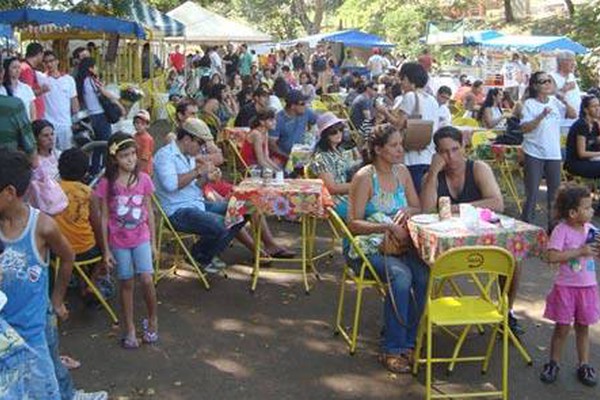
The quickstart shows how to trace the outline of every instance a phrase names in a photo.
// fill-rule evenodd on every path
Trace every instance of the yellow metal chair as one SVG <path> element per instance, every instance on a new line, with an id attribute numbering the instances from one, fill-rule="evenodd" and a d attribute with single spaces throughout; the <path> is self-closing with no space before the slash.
<path id="1" fill-rule="evenodd" d="M 352 246 L 359 256 L 361 260 L 360 270 L 358 274 L 346 263 L 344 262 L 339 294 L 335 325 L 335 334 L 341 334 L 348 345 L 350 354 L 354 355 L 357 346 L 362 302 L 363 290 L 367 288 L 376 288 L 383 297 L 386 293 L 386 286 L 381 280 L 366 256 L 358 245 L 356 240 L 342 219 L 334 210 L 330 208 L 329 213 L 330 220 L 338 233 Z M 356 287 L 356 298 L 352 322 L 352 327 L 349 331 L 344 325 L 344 308 L 346 285 L 350 282 L 354 283 Z"/>
<path id="2" fill-rule="evenodd" d="M 455 126 L 464 126 L 476 128 L 480 127 L 479 123 L 476 119 L 467 117 L 456 117 L 452 118 L 452 125 Z"/>
<path id="3" fill-rule="evenodd" d="M 511 253 L 499 247 L 472 246 L 453 249 L 441 255 L 431 268 L 425 311 L 420 322 L 416 345 L 413 372 L 417 373 L 419 364 L 426 364 L 426 399 L 439 398 L 496 397 L 508 398 L 508 347 L 510 331 L 508 324 L 508 292 L 516 263 Z M 496 337 L 500 329 L 502 330 L 502 390 L 480 392 L 437 394 L 432 394 L 432 363 L 449 363 L 448 371 L 451 372 L 456 362 L 465 362 L 482 361 L 482 374 L 487 371 Z M 478 325 L 492 325 L 493 328 L 485 356 L 458 357 L 459 353 L 471 328 Z M 460 326 L 464 327 L 459 337 L 451 357 L 433 357 L 433 326 L 445 328 Z M 461 276 L 473 282 L 476 294 L 465 294 L 461 291 L 454 291 L 452 295 L 443 295 L 436 286 L 440 281 L 453 280 Z M 426 358 L 420 358 L 423 343 L 423 336 L 425 336 Z M 507 281 L 503 287 L 499 282 L 501 276 Z"/>
<path id="4" fill-rule="evenodd" d="M 239 144 L 235 141 L 231 139 L 226 139 L 225 141 L 227 148 L 226 154 L 228 155 L 228 162 L 231 166 L 231 170 L 230 170 L 234 185 L 235 184 L 249 176 L 249 166 L 244 159 L 241 154 L 241 150 Z"/>
<path id="5" fill-rule="evenodd" d="M 185 254 L 185 259 L 191 265 L 197 276 L 200 282 L 208 290 L 210 287 L 205 275 L 183 241 L 188 238 L 195 238 L 196 235 L 178 232 L 171 223 L 157 198 L 153 194 L 152 198 L 155 208 L 158 214 L 156 221 L 157 233 L 157 245 L 158 253 L 155 260 L 154 271 L 154 281 L 155 285 L 165 276 L 176 272 L 183 260 L 179 252 L 181 250 Z M 165 236 L 171 234 L 171 242 L 174 242 L 174 262 L 170 267 L 165 269 L 161 268 L 162 252 L 162 245 L 165 240 Z"/>
<path id="6" fill-rule="evenodd" d="M 83 268 L 87 267 L 92 266 L 99 263 L 103 260 L 102 256 L 98 256 L 88 260 L 80 261 L 74 261 L 73 267 L 79 276 L 81 277 L 109 315 L 114 324 L 118 324 L 119 322 L 118 318 L 114 310 L 108 302 L 94 283 L 86 273 Z M 57 258 L 55 261 L 55 269 L 57 274 L 60 264 L 60 259 Z"/>

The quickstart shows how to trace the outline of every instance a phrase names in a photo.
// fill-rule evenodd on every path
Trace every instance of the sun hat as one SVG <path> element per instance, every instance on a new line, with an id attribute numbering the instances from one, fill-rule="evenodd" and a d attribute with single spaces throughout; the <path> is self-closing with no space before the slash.
<path id="1" fill-rule="evenodd" d="M 151 119 L 149 112 L 145 110 L 139 110 L 134 117 L 134 121 L 137 118 L 141 119 L 147 122 L 148 123 L 150 123 Z"/>
<path id="2" fill-rule="evenodd" d="M 333 112 L 326 112 L 322 114 L 317 118 L 317 126 L 318 134 L 321 135 L 324 131 L 333 126 L 341 122 L 342 123 L 346 122 L 346 120 L 338 118 Z"/>
<path id="3" fill-rule="evenodd" d="M 209 128 L 204 121 L 196 118 L 188 118 L 181 126 L 181 128 L 190 134 L 207 142 L 213 142 L 214 140 Z"/>

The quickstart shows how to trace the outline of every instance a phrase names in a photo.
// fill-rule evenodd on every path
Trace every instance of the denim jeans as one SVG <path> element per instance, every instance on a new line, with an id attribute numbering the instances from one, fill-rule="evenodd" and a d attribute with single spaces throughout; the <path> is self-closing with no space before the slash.
<path id="1" fill-rule="evenodd" d="M 56 314 L 51 310 L 49 310 L 46 328 L 46 338 L 51 358 L 54 365 L 54 369 L 60 392 L 61 400 L 72 400 L 75 392 L 74 385 L 69 372 L 61 362 L 59 353 L 58 332 L 58 326 Z"/>
<path id="2" fill-rule="evenodd" d="M 62 400 L 60 391 L 56 375 L 53 361 L 49 351 L 48 343 L 44 340 L 43 342 L 30 346 L 35 354 L 28 361 L 28 365 L 26 370 L 28 372 L 25 378 L 25 386 L 31 399 Z"/>
<path id="3" fill-rule="evenodd" d="M 194 244 L 190 251 L 195 260 L 205 266 L 211 262 L 212 258 L 225 250 L 231 241 L 239 231 L 245 224 L 245 221 L 235 225 L 229 229 L 225 227 L 223 216 L 226 210 L 226 204 L 206 202 L 206 211 L 201 211 L 195 208 L 183 208 L 178 210 L 169 217 L 170 221 L 175 229 L 182 232 L 197 234 L 200 236 L 199 240 Z"/>
<path id="4" fill-rule="evenodd" d="M 415 347 L 418 327 L 424 306 L 429 275 L 429 267 L 413 251 L 398 257 L 376 255 L 370 256 L 369 260 L 382 281 L 387 282 L 388 278 L 386 271 L 386 264 L 389 275 L 389 287 L 384 306 L 384 327 L 381 348 L 382 352 L 388 354 L 400 354 Z M 360 260 L 352 260 L 351 265 L 355 270 L 360 268 Z M 397 312 L 394 308 L 390 295 L 393 297 Z"/>

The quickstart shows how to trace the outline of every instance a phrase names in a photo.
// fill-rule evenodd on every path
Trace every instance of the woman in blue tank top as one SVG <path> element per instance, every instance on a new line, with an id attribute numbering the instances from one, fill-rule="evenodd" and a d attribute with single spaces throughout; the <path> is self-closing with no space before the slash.
<path id="1" fill-rule="evenodd" d="M 401 134 L 390 124 L 375 127 L 368 141 L 368 149 L 363 158 L 367 164 L 357 172 L 352 181 L 349 196 L 348 226 L 354 235 L 366 235 L 390 232 L 398 241 L 409 244 L 411 240 L 406 227 L 398 224 L 372 222 L 367 218 L 374 213 L 383 213 L 392 218 L 401 210 L 408 216 L 421 212 L 420 203 L 408 169 L 402 163 L 403 151 Z M 413 350 L 416 342 L 417 328 L 423 309 L 429 272 L 428 266 L 422 261 L 414 251 L 409 251 L 400 256 L 385 256 L 381 254 L 373 254 L 368 257 L 382 281 L 389 281 L 389 288 L 384 307 L 384 332 L 381 347 L 380 361 L 391 371 L 398 373 L 409 373 Z M 360 268 L 360 261 L 349 259 L 349 264 L 356 268 Z"/>

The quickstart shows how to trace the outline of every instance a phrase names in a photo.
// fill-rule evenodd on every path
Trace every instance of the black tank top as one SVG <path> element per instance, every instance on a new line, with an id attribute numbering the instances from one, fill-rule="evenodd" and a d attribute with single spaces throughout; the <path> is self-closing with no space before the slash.
<path id="1" fill-rule="evenodd" d="M 452 204 L 469 203 L 476 201 L 481 200 L 482 196 L 480 191 L 476 184 L 474 176 L 474 160 L 467 160 L 467 165 L 466 165 L 464 186 L 462 191 L 455 199 L 451 194 L 446 179 L 445 172 L 441 171 L 438 176 L 438 197 L 446 196 L 450 197 Z"/>

